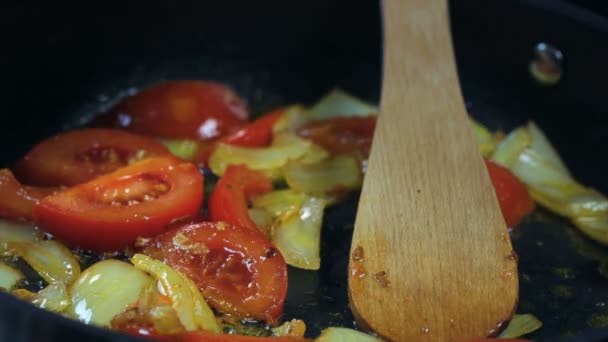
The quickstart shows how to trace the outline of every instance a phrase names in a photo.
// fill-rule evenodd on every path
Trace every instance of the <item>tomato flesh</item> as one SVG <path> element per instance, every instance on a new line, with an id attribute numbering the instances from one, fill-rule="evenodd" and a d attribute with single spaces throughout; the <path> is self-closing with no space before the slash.
<path id="1" fill-rule="evenodd" d="M 222 142 L 233 145 L 252 147 L 260 147 L 269 145 L 272 142 L 273 130 L 274 125 L 281 116 L 284 110 L 280 109 L 262 116 L 250 124 L 230 135 L 222 139 Z"/>
<path id="2" fill-rule="evenodd" d="M 116 170 L 139 160 L 153 156 L 168 155 L 169 151 L 161 144 L 147 137 L 140 136 L 117 130 L 99 129 L 82 129 L 62 133 L 45 140 L 36 146 L 20 160 L 16 163 L 15 168 L 16 175 L 25 183 L 42 186 L 73 185 L 88 181 L 96 177 Z"/>
<path id="3" fill-rule="evenodd" d="M 90 181 L 56 193 L 43 199 L 34 206 L 33 216 L 35 222 L 58 238 L 72 245 L 101 252 L 114 251 L 128 246 L 139 236 L 146 237 L 153 236 L 164 231 L 169 223 L 187 217 L 194 217 L 199 211 L 203 198 L 203 178 L 194 164 L 182 162 L 170 157 L 157 157 L 141 161 Z"/>
<path id="4" fill-rule="evenodd" d="M 272 191 L 272 181 L 260 172 L 248 169 L 245 165 L 230 165 L 219 180 L 210 197 L 209 202 L 209 208 L 210 216 L 212 221 L 222 221 L 246 227 L 258 232 L 260 231 L 255 224 L 250 218 L 248 212 L 248 200 L 257 195 Z"/>
<path id="5" fill-rule="evenodd" d="M 142 248 L 142 253 L 162 261 L 191 279 L 198 285 L 209 304 L 219 311 L 235 315 L 240 318 L 251 318 L 276 324 L 281 313 L 287 291 L 287 267 L 281 254 L 264 236 L 248 228 L 221 222 L 203 222 L 187 224 L 178 229 L 167 232 L 156 237 Z"/>
<path id="6" fill-rule="evenodd" d="M 499 165 L 487 159 L 486 164 L 492 182 L 505 220 L 508 227 L 515 227 L 523 218 L 526 215 L 534 210 L 535 206 L 533 201 L 524 185 L 506 168 Z"/>
<path id="7" fill-rule="evenodd" d="M 365 117 L 337 117 L 329 119 L 317 120 L 306 124 L 299 128 L 297 133 L 304 138 L 310 139 L 324 148 L 334 154 L 352 154 L 364 160 L 368 159 L 371 147 L 374 132 L 376 124 L 376 116 L 369 116 Z"/>
<path id="8" fill-rule="evenodd" d="M 140 134 L 163 138 L 208 140 L 223 136 L 246 124 L 249 114 L 247 103 L 229 88 L 221 84 L 211 82 L 183 80 L 179 81 L 171 81 L 153 85 L 132 96 L 127 97 L 109 112 L 98 120 L 99 125 L 121 128 Z"/>
<path id="9" fill-rule="evenodd" d="M 33 220 L 32 213 L 34 205 L 47 196 L 58 190 L 55 188 L 41 188 L 23 185 L 16 179 L 11 171 L 7 169 L 0 169 L 0 217 L 9 219 L 31 221 Z"/>

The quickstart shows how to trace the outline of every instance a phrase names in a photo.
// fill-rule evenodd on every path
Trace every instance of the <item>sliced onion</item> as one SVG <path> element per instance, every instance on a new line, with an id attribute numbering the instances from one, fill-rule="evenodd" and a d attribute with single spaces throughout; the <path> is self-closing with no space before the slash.
<path id="1" fill-rule="evenodd" d="M 478 144 L 481 152 L 484 157 L 489 157 L 496 147 L 496 142 L 494 137 L 488 129 L 472 118 L 470 118 L 470 122 Z"/>
<path id="2" fill-rule="evenodd" d="M 566 175 L 570 175 L 569 171 L 561 159 L 561 158 L 544 133 L 534 122 L 529 122 L 527 126 L 529 132 L 531 136 L 532 142 L 531 149 L 535 151 L 540 155 L 554 168 L 559 172 Z"/>
<path id="3" fill-rule="evenodd" d="M 505 140 L 500 144 L 492 155 L 492 159 L 508 167 L 520 180 L 526 184 L 533 199 L 543 206 L 560 215 L 570 218 L 575 225 L 584 233 L 591 238 L 601 243 L 608 244 L 608 198 L 595 190 L 582 185 L 572 178 L 563 162 L 544 134 L 533 122 L 527 126 L 519 128 L 509 134 Z"/>
<path id="4" fill-rule="evenodd" d="M 255 223 L 257 227 L 268 235 L 272 228 L 273 222 L 273 218 L 271 214 L 267 211 L 261 208 L 250 208 L 248 211 L 249 216 L 254 223 Z"/>
<path id="5" fill-rule="evenodd" d="M 182 159 L 187 160 L 193 160 L 196 156 L 199 149 L 199 145 L 197 141 L 192 140 L 188 139 L 163 139 L 159 141 L 174 155 Z"/>
<path id="6" fill-rule="evenodd" d="M 339 155 L 315 164 L 302 164 L 298 162 L 293 162 L 288 164 L 283 171 L 285 179 L 289 187 L 297 191 L 318 195 L 326 195 L 348 191 L 360 188 L 362 183 L 363 177 L 360 162 L 354 157 L 347 155 Z"/>
<path id="7" fill-rule="evenodd" d="M 66 309 L 71 305 L 71 300 L 69 296 L 68 291 L 65 284 L 61 282 L 56 282 L 49 285 L 35 294 L 31 299 L 30 302 L 38 307 L 59 313 L 64 311 Z"/>
<path id="8" fill-rule="evenodd" d="M 245 165 L 251 169 L 265 172 L 270 176 L 274 176 L 279 170 L 291 160 L 295 160 L 304 156 L 312 147 L 313 143 L 297 136 L 291 133 L 281 133 L 275 137 L 271 146 L 264 148 L 252 148 L 236 146 L 220 143 L 216 148 L 210 157 L 209 162 L 210 167 L 215 174 L 222 175 L 225 171 L 228 165 L 237 165 L 241 164 Z"/>
<path id="9" fill-rule="evenodd" d="M 530 333 L 539 329 L 542 327 L 542 322 L 537 318 L 533 315 L 529 314 L 515 314 L 512 318 L 508 325 L 499 336 L 499 338 L 517 338 Z"/>
<path id="10" fill-rule="evenodd" d="M 0 220 L 0 255 L 6 253 L 6 243 L 13 242 L 34 242 L 41 239 L 42 235 L 38 229 L 31 223 L 1 219 Z"/>
<path id="11" fill-rule="evenodd" d="M 162 262 L 141 254 L 135 254 L 131 260 L 135 267 L 152 275 L 159 281 L 163 289 L 171 300 L 171 304 L 178 316 L 181 323 L 187 331 L 202 330 L 218 333 L 222 331 L 212 311 L 203 298 L 199 290 L 191 280 L 171 268 Z"/>
<path id="12" fill-rule="evenodd" d="M 275 218 L 286 216 L 290 216 L 300 210 L 300 208 L 307 198 L 305 194 L 296 192 L 289 189 L 277 190 L 256 197 L 253 201 L 253 206 L 257 208 L 262 208 Z"/>
<path id="13" fill-rule="evenodd" d="M 90 323 L 101 326 L 110 326 L 111 320 L 130 306 L 137 302 L 143 290 L 149 286 L 153 279 L 128 263 L 117 260 L 104 260 L 94 264 L 83 272 L 70 288 L 70 295 L 72 304 L 68 311 L 69 315 L 85 323 Z"/>
<path id="14" fill-rule="evenodd" d="M 272 241 L 282 254 L 287 264 L 299 268 L 311 270 L 317 270 L 320 266 L 320 249 L 321 231 L 323 216 L 323 212 L 327 202 L 324 199 L 315 197 L 307 197 L 299 209 L 297 213 L 281 216 L 278 220 L 278 224 L 274 227 L 272 235 Z"/>
<path id="15" fill-rule="evenodd" d="M 302 125 L 310 120 L 307 110 L 304 106 L 298 105 L 294 105 L 286 108 L 283 112 L 281 116 L 275 123 L 273 127 L 273 133 L 275 134 L 283 132 L 294 132 Z"/>
<path id="16" fill-rule="evenodd" d="M 54 240 L 45 240 L 36 242 L 14 242 L 6 243 L 7 250 L 6 253 L 17 255 L 26 261 L 43 279 L 49 283 L 61 282 L 67 285 L 71 284 L 80 274 L 80 265 L 69 249 L 60 243 Z"/>
<path id="17" fill-rule="evenodd" d="M 382 342 L 382 340 L 374 336 L 355 330 L 346 328 L 338 327 L 331 327 L 323 330 L 320 336 L 314 342 Z"/>
<path id="18" fill-rule="evenodd" d="M 306 330 L 306 325 L 304 321 L 296 319 L 292 319 L 291 321 L 286 321 L 281 325 L 272 329 L 272 335 L 279 337 L 297 337 L 301 338 L 304 337 Z"/>
<path id="19" fill-rule="evenodd" d="M 508 168 L 510 168 L 517 160 L 522 152 L 532 145 L 532 138 L 528 130 L 523 127 L 520 127 L 511 132 L 496 148 L 491 157 L 492 160 Z"/>
<path id="20" fill-rule="evenodd" d="M 365 102 L 347 93 L 340 89 L 334 89 L 327 94 L 321 99 L 310 109 L 309 116 L 312 119 L 326 119 L 341 116 L 362 116 L 377 115 L 379 111 L 378 107 Z"/>
<path id="21" fill-rule="evenodd" d="M 6 290 L 4 291 L 9 291 L 13 289 L 13 288 L 18 282 L 24 278 L 23 274 L 19 271 L 3 263 L 0 263 L 0 288 Z"/>

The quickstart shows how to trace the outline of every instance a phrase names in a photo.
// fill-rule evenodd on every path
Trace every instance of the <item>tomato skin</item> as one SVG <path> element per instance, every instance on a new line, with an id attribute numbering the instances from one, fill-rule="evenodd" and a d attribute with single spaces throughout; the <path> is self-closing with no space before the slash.
<path id="1" fill-rule="evenodd" d="M 171 138 L 184 138 L 206 140 L 213 139 L 230 133 L 233 129 L 246 124 L 249 114 L 248 104 L 229 88 L 221 84 L 207 81 L 179 80 L 156 84 L 143 89 L 138 93 L 123 100 L 107 114 L 98 119 L 98 123 L 104 126 L 123 128 L 133 132 L 154 137 Z"/>
<path id="2" fill-rule="evenodd" d="M 222 139 L 222 142 L 233 145 L 249 147 L 260 147 L 269 145 L 271 143 L 273 135 L 273 126 L 281 116 L 283 113 L 283 108 L 264 115 L 260 117 L 253 122 L 230 135 Z"/>
<path id="3" fill-rule="evenodd" d="M 82 129 L 61 133 L 45 140 L 37 145 L 20 160 L 15 164 L 15 174 L 23 181 L 28 184 L 43 186 L 74 185 L 88 181 L 96 177 L 116 170 L 137 160 L 152 156 L 169 155 L 169 151 L 160 143 L 150 138 L 132 134 L 124 131 L 104 129 Z"/>
<path id="4" fill-rule="evenodd" d="M 250 218 L 248 212 L 248 200 L 257 195 L 272 191 L 272 181 L 260 172 L 248 169 L 245 165 L 230 165 L 217 183 L 209 199 L 209 208 L 210 216 L 212 221 L 221 221 L 246 227 L 258 232 L 261 232 Z"/>
<path id="5" fill-rule="evenodd" d="M 333 154 L 353 154 L 363 160 L 368 159 L 371 147 L 374 132 L 376 124 L 376 116 L 368 116 L 364 117 L 337 117 L 329 119 L 319 120 L 313 121 L 304 125 L 298 129 L 298 135 L 311 140 L 318 144 Z"/>
<path id="6" fill-rule="evenodd" d="M 201 222 L 188 224 L 180 228 L 158 235 L 142 247 L 141 252 L 151 257 L 162 261 L 191 279 L 198 285 L 208 303 L 219 311 L 232 314 L 239 318 L 249 318 L 264 320 L 270 324 L 276 324 L 282 311 L 287 291 L 287 267 L 281 253 L 263 235 L 248 228 L 221 222 Z M 180 244 L 188 247 L 180 249 Z M 184 241 L 177 244 L 174 241 Z"/>
<path id="7" fill-rule="evenodd" d="M 194 331 L 192 332 L 188 332 L 175 335 L 165 335 L 155 336 L 151 339 L 159 341 L 170 342 L 300 342 L 313 341 L 309 339 L 292 337 L 261 337 L 240 335 L 220 334 L 213 334 L 203 331 Z"/>
<path id="8" fill-rule="evenodd" d="M 32 213 L 34 205 L 47 196 L 59 190 L 55 188 L 41 188 L 23 185 L 16 179 L 11 171 L 7 169 L 0 169 L 0 217 L 9 219 L 31 221 L 33 220 Z"/>
<path id="9" fill-rule="evenodd" d="M 533 211 L 535 207 L 534 201 L 533 201 L 524 185 L 506 168 L 486 159 L 486 165 L 498 199 L 500 207 L 508 227 L 515 227 L 523 218 L 527 214 Z"/>
<path id="10" fill-rule="evenodd" d="M 35 223 L 58 238 L 70 244 L 99 252 L 103 252 L 119 250 L 129 245 L 139 236 L 148 237 L 164 232 L 167 225 L 173 221 L 186 217 L 194 217 L 199 211 L 203 198 L 203 178 L 194 164 L 182 162 L 172 157 L 157 157 L 141 161 L 90 181 L 56 193 L 43 199 L 34 206 L 33 215 Z"/>

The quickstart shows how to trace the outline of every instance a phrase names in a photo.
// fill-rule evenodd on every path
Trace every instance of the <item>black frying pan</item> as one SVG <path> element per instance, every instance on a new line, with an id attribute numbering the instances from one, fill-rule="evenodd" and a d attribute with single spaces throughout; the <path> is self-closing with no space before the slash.
<path id="1" fill-rule="evenodd" d="M 0 141 L 2 166 L 8 166 L 39 140 L 62 129 L 80 125 L 109 106 L 128 89 L 167 79 L 202 78 L 227 82 L 245 96 L 256 110 L 297 102 L 311 103 L 336 85 L 371 101 L 379 100 L 381 37 L 378 3 L 374 1 L 323 0 L 300 2 L 274 0 L 265 2 L 231 1 L 220 2 L 151 0 L 145 1 L 63 2 L 27 1 L 2 3 L 0 70 L 5 89 L 0 93 Z M 494 129 L 509 129 L 530 119 L 537 121 L 557 147 L 577 179 L 608 193 L 608 164 L 605 150 L 608 139 L 608 112 L 605 101 L 608 53 L 608 21 L 578 8 L 557 1 L 468 1 L 454 1 L 451 11 L 457 58 L 464 93 L 471 114 Z M 584 238 L 566 222 L 540 209 L 513 234 L 513 243 L 520 257 L 521 291 L 519 311 L 537 315 L 545 326 L 529 337 L 547 342 L 608 324 L 608 281 L 598 270 L 599 265 L 608 265 L 608 250 Z M 346 276 L 347 255 L 357 202 L 357 195 L 327 212 L 323 232 L 321 272 L 292 270 L 284 318 L 301 318 L 307 322 L 309 336 L 316 336 L 323 327 L 331 325 L 353 326 L 353 318 L 347 307 Z M 129 341 L 125 336 L 82 325 L 32 307 L 0 293 L 0 341 Z M 565 54 L 563 81 L 552 87 L 543 87 L 531 78 L 527 69 L 535 44 L 545 41 L 555 45 Z M 592 342 L 592 336 L 579 337 L 575 340 Z"/>

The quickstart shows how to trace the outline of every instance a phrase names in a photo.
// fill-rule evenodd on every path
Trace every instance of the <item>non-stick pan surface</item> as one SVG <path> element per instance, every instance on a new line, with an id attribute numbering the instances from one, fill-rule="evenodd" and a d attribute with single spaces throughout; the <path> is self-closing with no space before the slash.
<path id="1" fill-rule="evenodd" d="M 81 125 L 125 94 L 146 84 L 169 79 L 214 79 L 233 85 L 258 110 L 296 102 L 311 103 L 336 85 L 371 101 L 378 101 L 380 90 L 381 33 L 378 3 L 374 1 L 268 1 L 263 3 L 243 1 L 210 2 L 149 0 L 145 1 L 64 2 L 26 1 L 1 4 L 2 48 L 0 67 L 3 83 L 0 95 L 0 130 L 1 162 L 7 167 L 37 141 L 62 129 Z M 509 129 L 532 118 L 548 133 L 577 179 L 608 193 L 608 164 L 605 151 L 608 144 L 608 114 L 605 103 L 608 51 L 608 21 L 553 1 L 468 1 L 455 1 L 451 10 L 457 58 L 464 93 L 471 114 L 494 129 Z M 563 220 L 539 209 L 512 234 L 520 260 L 521 297 L 518 312 L 537 314 L 545 326 L 530 337 L 551 342 L 561 336 L 577 334 L 586 329 L 608 325 L 608 281 L 599 270 L 608 263 L 608 249 L 586 239 Z M 347 307 L 346 284 L 347 255 L 357 203 L 357 195 L 327 211 L 323 228 L 322 265 L 320 272 L 290 270 L 290 284 L 284 318 L 301 318 L 307 322 L 309 336 L 316 336 L 323 327 L 331 325 L 353 326 L 353 318 Z M 0 293 L 0 341 L 127 341 L 127 337 L 82 325 L 36 309 Z M 557 86 L 540 86 L 527 72 L 535 44 L 542 42 L 552 43 L 564 53 L 564 74 Z"/>

